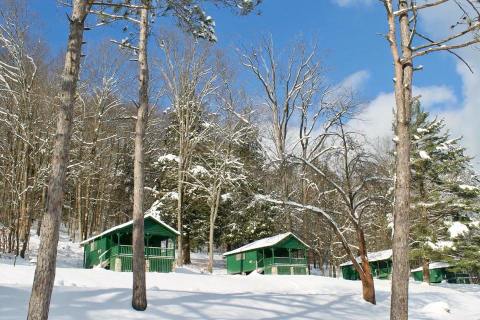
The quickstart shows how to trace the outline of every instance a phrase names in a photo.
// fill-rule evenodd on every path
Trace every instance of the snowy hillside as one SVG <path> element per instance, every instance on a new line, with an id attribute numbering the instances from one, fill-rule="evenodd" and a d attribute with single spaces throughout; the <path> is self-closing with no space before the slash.
<path id="1" fill-rule="evenodd" d="M 72 267 L 81 268 L 83 260 L 83 250 L 78 243 L 71 242 L 67 231 L 63 228 L 60 229 L 59 241 L 57 249 L 57 267 Z M 18 257 L 15 264 L 20 265 L 32 265 L 35 263 L 40 240 L 36 233 L 35 228 L 32 228 L 29 244 L 29 249 L 24 260 Z M 14 264 L 14 256 L 0 253 L 0 263 L 9 264 Z"/>
<path id="2" fill-rule="evenodd" d="M 361 298 L 361 282 L 315 276 L 266 276 L 255 274 L 247 276 L 226 276 L 221 255 L 216 256 L 214 276 L 202 273 L 206 266 L 205 254 L 192 254 L 193 265 L 182 268 L 171 274 L 147 273 L 147 282 L 149 305 L 144 313 L 135 312 L 130 308 L 132 273 L 118 273 L 101 269 L 81 269 L 82 251 L 78 244 L 72 243 L 63 232 L 59 244 L 59 266 L 57 270 L 51 310 L 50 319 L 72 320 L 81 319 L 169 319 L 174 320 L 239 319 L 339 319 L 372 320 L 389 318 L 390 281 L 376 281 L 378 305 L 372 306 Z M 480 286 L 456 285 L 427 286 L 412 282 L 411 287 L 410 314 L 412 319 L 424 320 L 431 319 L 480 319 Z M 33 280 L 34 266 L 27 261 L 19 261 L 15 267 L 10 259 L 3 257 L 0 261 L 0 318 L 7 320 L 25 319 L 30 289 Z M 38 239 L 33 237 L 30 245 L 33 251 L 29 256 L 34 258 Z"/>
<path id="3" fill-rule="evenodd" d="M 147 311 L 143 313 L 133 312 L 130 307 L 132 277 L 130 273 L 117 273 L 101 269 L 90 270 L 70 268 L 58 268 L 51 308 L 51 319 L 170 319 L 174 320 L 187 319 L 333 319 L 360 319 L 371 320 L 388 318 L 389 306 L 389 281 L 376 281 L 378 305 L 374 306 L 363 301 L 360 295 L 362 283 L 351 281 L 314 276 L 266 276 L 256 275 L 246 276 L 210 275 L 188 273 L 148 274 L 147 281 L 149 305 Z M 480 319 L 480 288 L 472 286 L 463 292 L 448 288 L 411 284 L 410 319 Z M 30 266 L 13 266 L 0 263 L 0 301 L 9 303 L 0 303 L 1 318 L 7 320 L 25 319 L 30 287 L 33 277 L 34 268 Z M 449 308 L 449 313 L 442 308 Z"/>

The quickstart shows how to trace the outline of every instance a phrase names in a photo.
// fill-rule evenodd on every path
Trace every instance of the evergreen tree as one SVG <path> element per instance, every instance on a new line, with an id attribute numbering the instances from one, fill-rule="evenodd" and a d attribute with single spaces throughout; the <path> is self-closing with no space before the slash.
<path id="1" fill-rule="evenodd" d="M 449 256 L 448 262 L 454 266 L 450 270 L 454 272 L 466 273 L 469 277 L 469 282 L 479 284 L 480 282 L 480 228 L 478 223 L 470 223 L 468 226 L 468 231 L 461 234 L 453 240 L 453 245 L 447 252 Z"/>
<path id="2" fill-rule="evenodd" d="M 463 188 L 463 175 L 469 167 L 471 158 L 465 155 L 465 149 L 459 145 L 460 138 L 451 139 L 450 134 L 445 128 L 444 120 L 430 117 L 429 113 L 423 110 L 417 100 L 413 107 L 411 136 L 412 142 L 411 164 L 412 176 L 412 203 L 411 254 L 411 259 L 421 262 L 423 267 L 424 281 L 429 283 L 429 262 L 434 259 L 441 259 L 441 248 L 443 241 L 449 239 L 448 228 L 448 222 L 457 219 L 472 206 L 472 194 Z"/>

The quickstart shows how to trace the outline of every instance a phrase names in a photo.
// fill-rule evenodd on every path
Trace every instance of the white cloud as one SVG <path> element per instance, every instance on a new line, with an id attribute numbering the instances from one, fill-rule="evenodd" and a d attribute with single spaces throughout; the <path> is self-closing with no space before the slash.
<path id="1" fill-rule="evenodd" d="M 370 78 L 370 73 L 366 70 L 360 70 L 349 75 L 333 87 L 336 89 L 329 93 L 332 95 L 331 99 L 334 99 L 335 95 L 341 95 L 345 91 L 357 92 L 364 88 L 364 87 Z M 262 145 L 267 156 L 272 160 L 276 160 L 278 157 L 273 137 L 274 135 L 271 126 L 271 119 L 268 109 L 263 112 L 264 119 L 260 123 L 262 135 L 261 140 Z M 293 117 L 290 121 L 287 133 L 286 142 L 286 147 L 287 153 L 298 151 L 300 147 L 299 140 L 299 120 L 297 117 Z M 310 136 L 312 138 L 317 137 L 321 132 L 321 128 L 314 129 Z"/>
<path id="2" fill-rule="evenodd" d="M 466 148 L 469 155 L 477 157 L 474 161 L 477 169 L 480 169 L 480 132 L 478 123 L 480 118 L 480 52 L 478 48 L 471 47 L 457 51 L 469 64 L 474 71 L 473 75 L 462 62 L 457 59 L 457 72 L 462 81 L 462 94 L 461 101 L 456 109 L 441 112 L 440 116 L 446 119 L 447 124 L 451 132 L 455 135 L 464 137 L 463 143 Z M 452 34 L 452 32 L 459 32 L 456 27 L 453 31 L 450 27 L 456 23 L 460 14 L 456 3 L 451 1 L 443 5 L 430 10 L 425 10 L 422 16 L 422 27 L 432 37 L 436 39 L 440 39 Z"/>
<path id="3" fill-rule="evenodd" d="M 393 137 L 392 127 L 393 115 L 393 111 L 395 103 L 393 93 L 381 93 L 376 98 L 366 105 L 357 119 L 352 120 L 349 124 L 352 128 L 365 134 L 370 141 L 378 138 Z M 425 109 L 430 110 L 435 107 L 441 106 L 446 107 L 456 103 L 457 100 L 452 90 L 445 86 L 431 86 L 427 87 L 414 88 L 414 95 L 421 96 L 422 105 Z"/>
<path id="4" fill-rule="evenodd" d="M 480 51 L 476 48 L 469 48 L 458 51 L 474 70 L 473 75 L 464 64 L 457 59 L 457 73 L 462 81 L 462 97 L 456 97 L 453 91 L 445 86 L 433 86 L 414 89 L 414 94 L 422 94 L 422 105 L 433 114 L 445 119 L 448 128 L 453 136 L 463 136 L 462 144 L 466 147 L 468 155 L 475 156 L 474 165 L 480 171 L 480 131 L 479 127 L 480 111 Z M 369 138 L 386 137 L 392 137 L 392 124 L 394 101 L 393 93 L 381 93 L 374 100 L 367 104 L 360 120 L 351 120 L 351 125 L 364 132 Z M 424 10 L 421 17 L 421 28 L 423 32 L 436 39 L 440 39 L 460 30 L 454 29 L 453 32 L 450 26 L 455 24 L 461 14 L 457 14 L 458 10 L 455 2 L 451 1 L 434 9 Z M 339 5 L 348 6 L 359 2 L 351 0 L 335 0 Z M 428 73 L 428 68 L 421 72 Z M 449 53 L 436 53 L 440 55 Z"/>
<path id="5" fill-rule="evenodd" d="M 334 3 L 342 7 L 349 7 L 359 5 L 369 5 L 373 3 L 373 0 L 333 0 Z"/>
<path id="6" fill-rule="evenodd" d="M 354 73 L 345 78 L 339 85 L 340 88 L 342 88 L 354 91 L 358 91 L 364 87 L 366 83 L 370 78 L 370 73 L 366 70 L 361 70 L 359 71 Z"/>

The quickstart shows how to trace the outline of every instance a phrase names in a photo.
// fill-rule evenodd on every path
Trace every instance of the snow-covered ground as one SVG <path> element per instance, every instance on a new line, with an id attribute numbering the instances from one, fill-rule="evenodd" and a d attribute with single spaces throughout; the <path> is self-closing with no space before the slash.
<path id="1" fill-rule="evenodd" d="M 173 274 L 147 273 L 148 309 L 144 312 L 133 311 L 130 306 L 132 273 L 118 273 L 101 269 L 84 269 L 69 267 L 81 262 L 81 251 L 78 245 L 70 243 L 64 236 L 59 245 L 59 264 L 64 266 L 57 269 L 55 284 L 49 319 L 173 319 L 177 320 L 236 319 L 344 319 L 367 320 L 388 319 L 389 311 L 390 282 L 380 280 L 375 283 L 377 291 L 377 306 L 372 305 L 361 300 L 361 282 L 315 276 L 264 276 L 256 274 L 245 276 L 230 276 L 223 273 L 221 257 L 217 256 L 216 271 L 214 275 L 200 273 L 206 263 L 202 254 L 192 254 L 193 266 L 180 269 Z M 410 319 L 447 319 L 480 320 L 480 286 L 452 285 L 429 286 L 411 282 Z M 13 267 L 12 260 L 0 259 L 0 319 L 10 320 L 25 319 L 30 289 L 33 278 L 34 266 L 25 261 Z M 61 261 L 68 257 L 71 262 Z"/>

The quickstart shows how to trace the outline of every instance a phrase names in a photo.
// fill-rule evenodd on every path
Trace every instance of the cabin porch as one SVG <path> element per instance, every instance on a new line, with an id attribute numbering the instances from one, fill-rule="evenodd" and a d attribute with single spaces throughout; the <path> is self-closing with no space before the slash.
<path id="1" fill-rule="evenodd" d="M 258 251 L 258 260 L 257 262 L 258 268 L 263 269 L 264 274 L 293 275 L 304 275 L 308 274 L 307 259 L 307 254 L 306 249 L 278 248 L 272 247 L 274 248 L 264 248 Z"/>

